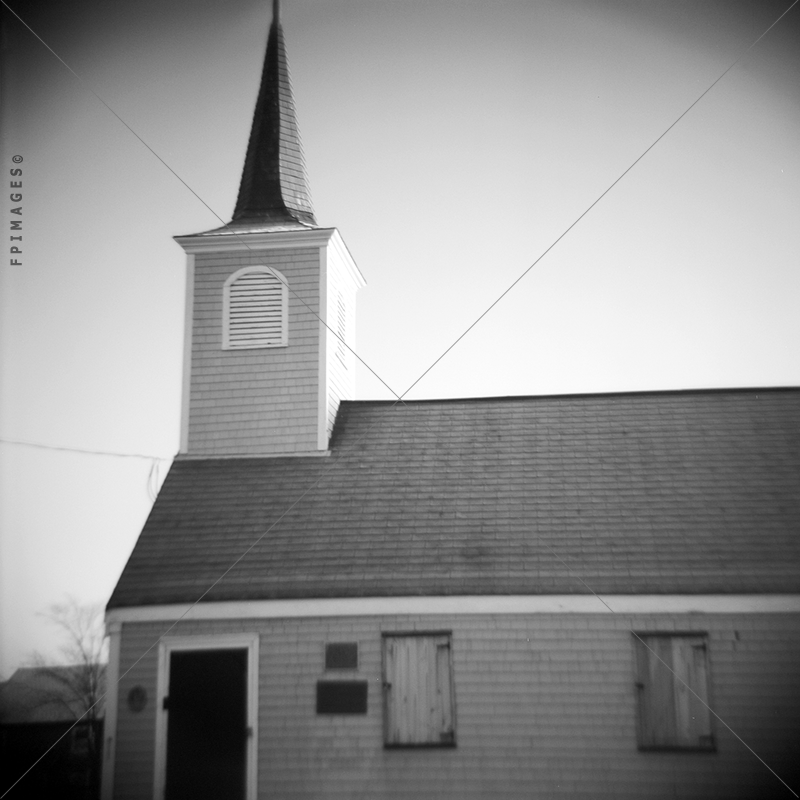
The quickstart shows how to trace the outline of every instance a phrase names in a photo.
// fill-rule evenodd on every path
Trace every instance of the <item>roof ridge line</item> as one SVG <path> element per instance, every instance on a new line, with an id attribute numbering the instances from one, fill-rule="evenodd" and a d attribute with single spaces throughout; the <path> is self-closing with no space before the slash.
<path id="1" fill-rule="evenodd" d="M 778 392 L 800 392 L 800 386 L 781 385 L 777 386 L 729 387 L 635 390 L 624 390 L 605 392 L 580 392 L 533 395 L 509 395 L 445 398 L 432 398 L 404 399 L 400 402 L 391 399 L 383 400 L 379 399 L 341 400 L 342 405 L 372 404 L 397 405 L 404 405 L 428 403 L 451 403 L 554 399 L 641 396 L 687 395 L 698 394 L 708 395 L 715 394 L 732 394 Z"/>

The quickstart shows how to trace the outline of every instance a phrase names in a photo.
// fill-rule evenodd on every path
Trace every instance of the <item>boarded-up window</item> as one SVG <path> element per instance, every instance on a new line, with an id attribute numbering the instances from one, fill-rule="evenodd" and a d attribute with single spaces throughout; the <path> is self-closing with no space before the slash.
<path id="1" fill-rule="evenodd" d="M 416 746 L 455 746 L 454 696 L 452 676 L 451 637 L 449 633 L 384 635 L 384 711 L 385 745 L 389 747 Z"/>
<path id="2" fill-rule="evenodd" d="M 288 341 L 288 290 L 286 280 L 282 274 L 270 268 L 257 266 L 240 269 L 228 278 L 223 289 L 223 349 L 249 349 L 287 346 Z"/>
<path id="3" fill-rule="evenodd" d="M 640 749 L 678 749 L 711 750 L 715 748 L 708 705 L 708 668 L 706 636 L 702 634 L 684 634 L 668 635 L 636 634 L 634 638 L 636 656 L 638 707 L 638 743 Z"/>

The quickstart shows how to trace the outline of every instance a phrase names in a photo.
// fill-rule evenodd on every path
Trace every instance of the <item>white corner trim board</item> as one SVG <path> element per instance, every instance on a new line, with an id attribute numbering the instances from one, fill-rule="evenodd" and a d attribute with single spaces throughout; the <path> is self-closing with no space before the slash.
<path id="1" fill-rule="evenodd" d="M 109 637 L 109 649 L 106 682 L 107 689 L 106 696 L 104 731 L 104 737 L 102 750 L 101 795 L 102 800 L 112 800 L 114 791 L 114 776 L 117 728 L 119 687 L 120 675 L 119 669 L 120 661 L 121 629 L 120 624 L 109 624 L 106 629 Z"/>
<path id="2" fill-rule="evenodd" d="M 184 604 L 159 605 L 112 609 L 106 613 L 106 623 L 188 620 L 362 616 L 394 614 L 437 615 L 562 613 L 635 614 L 652 613 L 800 613 L 800 594 L 755 594 L 747 595 L 524 595 L 343 598 L 214 602 L 188 606 Z"/>
<path id="3" fill-rule="evenodd" d="M 188 451 L 189 434 L 189 421 L 191 386 L 191 369 L 193 338 L 194 295 L 195 273 L 195 256 L 191 254 L 187 256 L 187 264 L 185 294 L 184 327 L 182 374 L 181 407 L 180 452 L 184 453 Z"/>

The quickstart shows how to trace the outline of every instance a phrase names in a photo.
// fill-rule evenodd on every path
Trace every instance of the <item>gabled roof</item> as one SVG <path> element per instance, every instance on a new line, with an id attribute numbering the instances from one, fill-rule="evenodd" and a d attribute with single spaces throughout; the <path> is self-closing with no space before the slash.
<path id="1" fill-rule="evenodd" d="M 342 402 L 328 457 L 176 460 L 111 599 L 108 607 L 193 602 L 266 532 L 261 540 L 206 597 L 205 601 L 409 595 L 546 594 L 607 593 L 775 593 L 800 591 L 800 390 L 770 389 L 564 396 L 408 402 Z"/>

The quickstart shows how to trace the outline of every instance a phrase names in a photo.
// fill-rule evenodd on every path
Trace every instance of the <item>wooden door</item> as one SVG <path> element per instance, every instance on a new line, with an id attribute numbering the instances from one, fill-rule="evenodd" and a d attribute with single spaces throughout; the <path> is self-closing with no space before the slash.
<path id="1" fill-rule="evenodd" d="M 164 701 L 167 714 L 166 800 L 244 800 L 246 783 L 247 716 L 247 649 L 215 649 L 190 651 L 172 651 L 170 658 L 169 691 Z"/>

